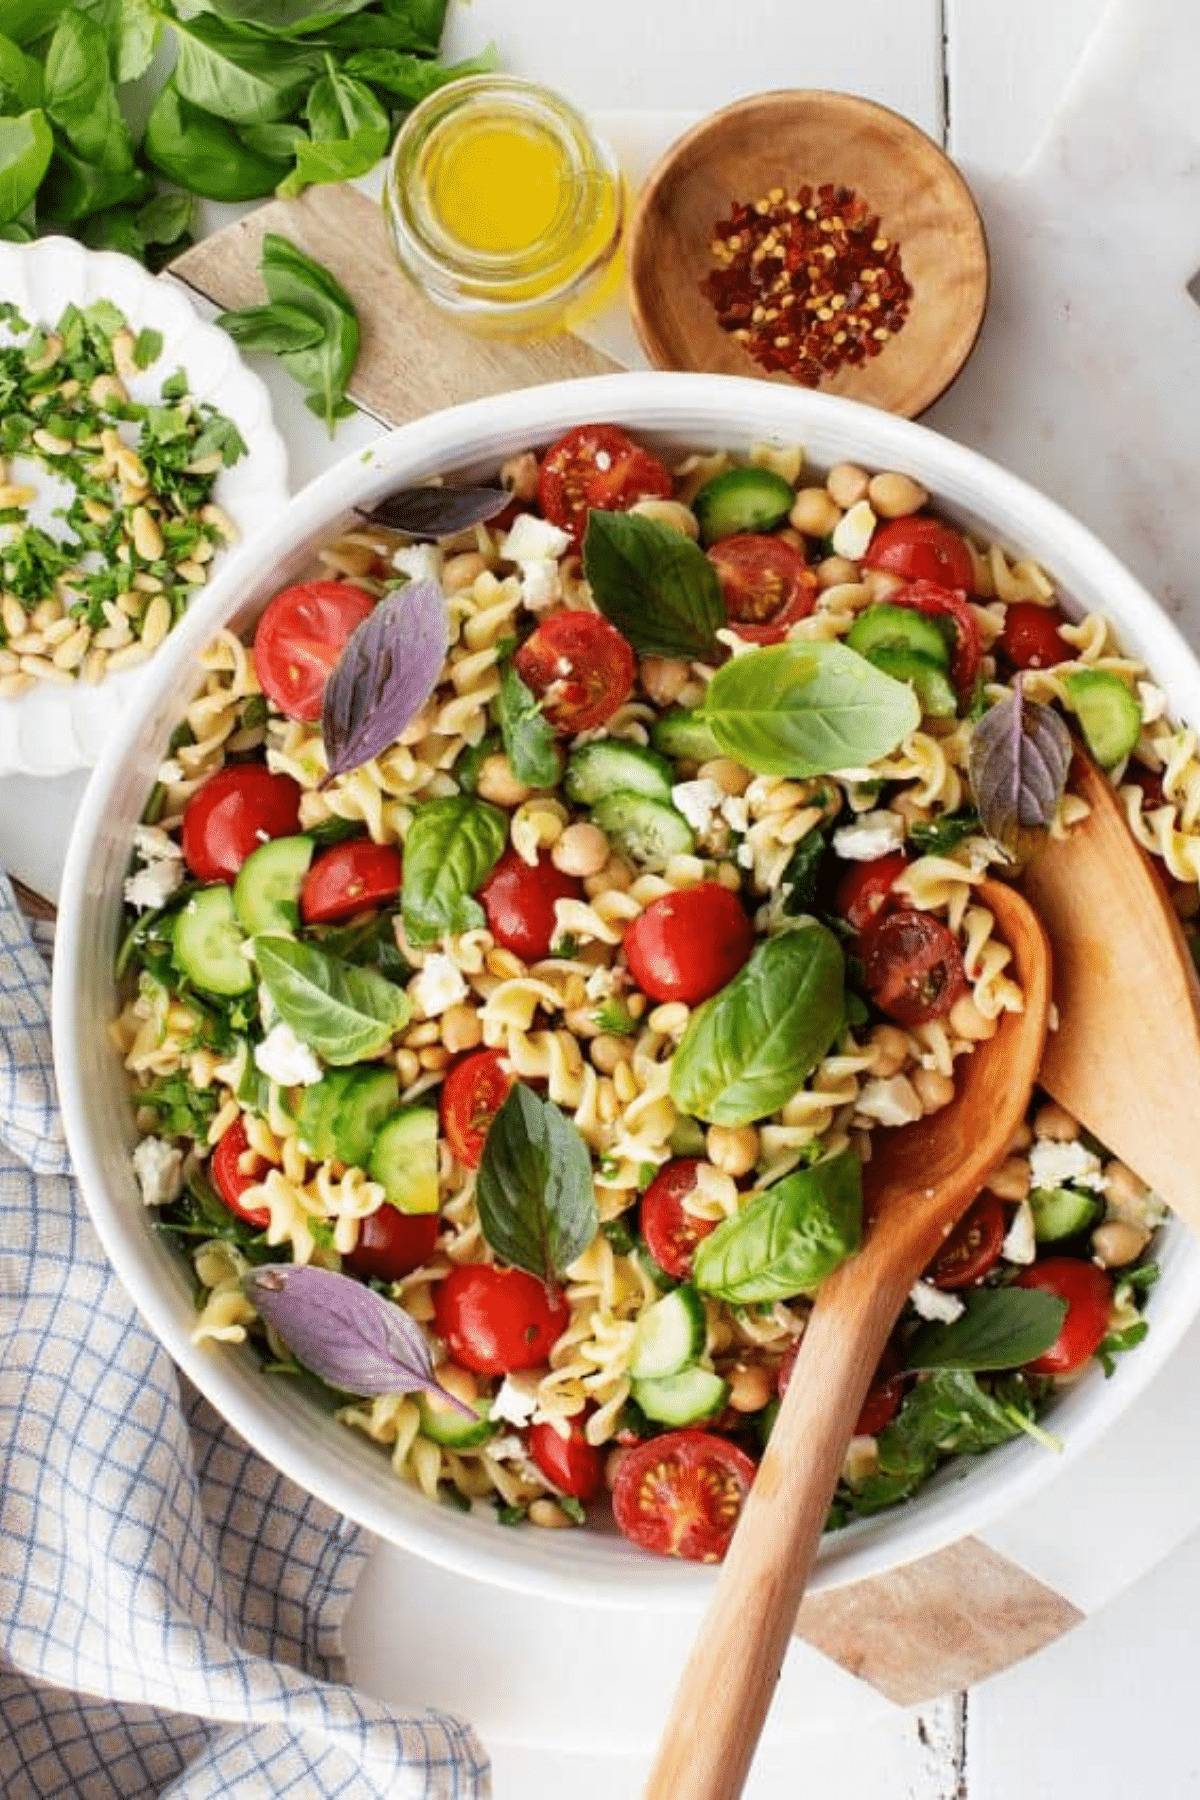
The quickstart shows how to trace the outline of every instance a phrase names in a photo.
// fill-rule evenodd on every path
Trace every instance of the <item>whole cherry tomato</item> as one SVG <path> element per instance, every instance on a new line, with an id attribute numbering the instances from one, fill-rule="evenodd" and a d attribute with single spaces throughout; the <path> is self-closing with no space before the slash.
<path id="1" fill-rule="evenodd" d="M 265 1208 L 248 1208 L 242 1204 L 242 1195 L 250 1188 L 260 1183 L 269 1166 L 264 1159 L 256 1157 L 254 1169 L 246 1173 L 240 1166 L 241 1159 L 250 1148 L 243 1119 L 239 1117 L 226 1129 L 213 1151 L 210 1164 L 211 1177 L 220 1197 L 233 1213 L 256 1228 L 264 1230 L 270 1223 L 270 1211 Z"/>
<path id="2" fill-rule="evenodd" d="M 355 1249 L 343 1257 L 343 1266 L 353 1274 L 365 1280 L 397 1281 L 429 1261 L 434 1252 L 441 1222 L 436 1213 L 406 1214 L 393 1205 L 386 1203 L 360 1221 L 358 1239 Z"/>
<path id="3" fill-rule="evenodd" d="M 640 1229 L 655 1263 L 676 1280 L 685 1280 L 691 1275 L 694 1253 L 700 1241 L 716 1228 L 717 1221 L 694 1216 L 685 1209 L 683 1201 L 695 1186 L 700 1159 L 693 1157 L 679 1157 L 666 1163 L 650 1183 L 640 1201 Z"/>
<path id="4" fill-rule="evenodd" d="M 1067 621 L 1057 607 L 1040 605 L 1028 602 L 1015 602 L 1008 605 L 997 647 L 1016 669 L 1041 669 L 1053 666 L 1069 658 L 1074 653 L 1060 634 L 1060 627 Z"/>
<path id="5" fill-rule="evenodd" d="M 651 902 L 631 924 L 624 937 L 624 951 L 636 984 L 648 997 L 662 1002 L 680 1001 L 693 1006 L 723 988 L 747 961 L 754 946 L 754 930 L 738 897 L 715 881 L 704 881 L 692 888 L 671 892 Z"/>
<path id="6" fill-rule="evenodd" d="M 523 1271 L 479 1264 L 458 1266 L 434 1287 L 435 1330 L 446 1344 L 453 1360 L 473 1372 L 486 1375 L 500 1375 L 546 1364 L 551 1348 L 569 1324 L 570 1310 L 561 1294 L 550 1295 L 545 1285 Z"/>
<path id="7" fill-rule="evenodd" d="M 505 1067 L 500 1050 L 485 1049 L 468 1054 L 450 1068 L 442 1085 L 440 1103 L 442 1130 L 456 1158 L 468 1168 L 477 1168 L 481 1160 L 487 1133 L 495 1116 L 514 1085 L 515 1078 Z"/>
<path id="8" fill-rule="evenodd" d="M 512 847 L 503 854 L 478 893 L 496 942 L 529 963 L 547 957 L 556 934 L 555 903 L 561 899 L 581 899 L 584 891 L 579 880 L 558 870 L 548 853 L 540 853 L 536 867 L 528 864 Z"/>
<path id="9" fill-rule="evenodd" d="M 780 538 L 761 534 L 738 534 L 722 540 L 706 553 L 717 571 L 728 618 L 741 638 L 762 644 L 780 643 L 786 636 L 791 625 L 812 613 L 817 597 L 817 577 L 800 551 Z"/>
<path id="10" fill-rule="evenodd" d="M 889 1017 L 904 1026 L 915 1026 L 945 1016 L 967 988 L 960 946 L 946 926 L 928 914 L 907 907 L 878 914 L 861 937 L 866 989 L 875 1005 Z"/>
<path id="11" fill-rule="evenodd" d="M 708 1563 L 722 1560 L 755 1474 L 755 1462 L 740 1448 L 711 1432 L 689 1429 L 664 1433 L 628 1450 L 620 1463 L 613 1490 L 613 1513 L 619 1531 L 637 1545 L 657 1554 Z"/>
<path id="12" fill-rule="evenodd" d="M 317 580 L 285 588 L 272 599 L 259 620 L 254 639 L 255 668 L 263 690 L 287 716 L 308 722 L 320 719 L 325 682 L 351 635 L 373 610 L 376 602 L 371 594 L 345 581 Z"/>
<path id="13" fill-rule="evenodd" d="M 995 1195 L 986 1192 L 974 1204 L 948 1237 L 927 1271 L 926 1278 L 941 1290 L 953 1290 L 969 1286 L 981 1279 L 999 1259 L 1007 1227 L 1003 1205 Z"/>
<path id="14" fill-rule="evenodd" d="M 1095 1265 L 1080 1258 L 1052 1257 L 1026 1268 L 1016 1279 L 1015 1286 L 1049 1292 L 1066 1302 L 1067 1310 L 1058 1337 L 1050 1348 L 1025 1366 L 1034 1374 L 1065 1375 L 1079 1368 L 1095 1353 L 1107 1332 L 1112 1305 L 1113 1285 L 1109 1276 Z"/>
<path id="15" fill-rule="evenodd" d="M 595 1497 L 603 1485 L 603 1454 L 587 1441 L 581 1422 L 573 1418 L 569 1423 L 569 1435 L 564 1439 L 553 1425 L 544 1422 L 531 1426 L 527 1440 L 530 1456 L 547 1480 L 562 1493 L 586 1503 Z"/>
<path id="16" fill-rule="evenodd" d="M 182 825 L 182 850 L 189 870 L 202 882 L 231 882 L 248 856 L 267 840 L 296 833 L 299 826 L 300 787 L 289 775 L 272 773 L 261 763 L 228 764 L 207 779 L 185 804 Z"/>
<path id="17" fill-rule="evenodd" d="M 887 595 L 887 604 L 918 611 L 928 616 L 949 619 L 954 631 L 955 645 L 952 660 L 952 676 L 960 696 L 969 695 L 974 685 L 982 657 L 982 642 L 978 622 L 963 594 L 929 581 L 916 581 Z"/>
<path id="18" fill-rule="evenodd" d="M 364 839 L 332 846 L 315 860 L 304 878 L 300 896 L 301 914 L 306 923 L 322 923 L 342 920 L 395 899 L 400 889 L 402 878 L 402 859 L 399 851 L 392 846 L 380 845 Z"/>
<path id="19" fill-rule="evenodd" d="M 946 588 L 972 592 L 974 584 L 974 570 L 971 555 L 962 535 L 935 518 L 911 516 L 884 523 L 875 531 L 864 560 L 866 567 L 895 575 L 907 581 L 936 583 Z"/>
<path id="20" fill-rule="evenodd" d="M 625 511 L 643 497 L 669 498 L 672 492 L 671 476 L 662 461 L 635 443 L 623 429 L 609 424 L 592 424 L 573 428 L 545 452 L 539 472 L 539 499 L 546 518 L 571 534 L 577 544 L 582 542 L 590 509 Z"/>
<path id="21" fill-rule="evenodd" d="M 851 864 L 840 878 L 835 895 L 835 909 L 857 932 L 861 932 L 887 906 L 893 885 L 907 867 L 907 858 L 901 850 L 870 861 Z"/>
<path id="22" fill-rule="evenodd" d="M 626 638 L 601 615 L 571 608 L 550 616 L 535 630 L 517 652 L 513 663 L 520 677 L 541 701 L 544 714 L 556 731 L 567 736 L 605 724 L 631 694 L 637 669 L 634 653 Z"/>

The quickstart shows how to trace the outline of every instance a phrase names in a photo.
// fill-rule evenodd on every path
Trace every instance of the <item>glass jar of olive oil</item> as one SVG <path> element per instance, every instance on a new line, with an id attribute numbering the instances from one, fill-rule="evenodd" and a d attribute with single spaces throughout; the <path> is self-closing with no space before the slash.
<path id="1" fill-rule="evenodd" d="M 616 286 L 625 210 L 624 184 L 613 156 L 574 109 L 553 92 L 518 78 L 484 75 L 452 83 L 427 98 L 406 118 L 393 147 L 385 178 L 384 211 L 401 267 L 437 306 L 465 326 L 492 334 L 533 336 L 568 328 L 599 307 Z"/>

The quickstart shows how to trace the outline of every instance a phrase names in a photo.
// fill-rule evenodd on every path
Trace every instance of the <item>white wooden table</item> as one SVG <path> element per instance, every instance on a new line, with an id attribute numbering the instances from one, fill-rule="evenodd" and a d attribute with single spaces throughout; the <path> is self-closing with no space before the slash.
<path id="1" fill-rule="evenodd" d="M 969 173 L 1015 171 L 1035 146 L 1105 0 L 843 0 L 824 8 L 812 0 L 570 0 L 472 0 L 452 17 L 450 49 L 464 55 L 494 37 L 505 66 L 556 85 L 586 106 L 698 110 L 768 86 L 849 88 L 895 106 L 944 142 Z M 1147 1793 L 1173 1800 L 1200 1794 L 1190 1619 L 1200 1607 L 1200 1538 L 1191 1538 L 1114 1603 L 1038 1658 L 970 1693 L 909 1714 L 890 1707 L 762 1754 L 748 1791 L 757 1800 L 834 1796 L 841 1800 L 1114 1800 Z M 640 1764 L 632 1757 L 519 1747 L 499 1734 L 494 1754 L 498 1800 L 622 1800 L 638 1792 Z M 0 792 L 0 863 L 44 893 L 56 892 L 67 838 L 84 779 L 46 783 L 9 780 Z M 331 447 L 282 372 L 263 361 L 281 425 L 291 447 L 294 486 L 378 432 L 365 417 L 348 421 Z M 428 1619 L 387 1616 L 364 1591 L 352 1616 L 351 1650 L 356 1676 L 377 1692 L 388 1692 L 396 1632 L 437 1635 Z M 1124 1559 L 1145 1524 L 1141 1516 L 1110 1507 L 1104 1527 L 1078 1522 L 1088 1557 Z M 491 1709 L 503 1711 L 504 1681 L 495 1640 L 479 1649 L 492 1677 Z M 570 1681 L 544 1692 L 546 1719 L 559 1715 Z M 566 1736 L 548 1727 L 545 1742 Z"/>

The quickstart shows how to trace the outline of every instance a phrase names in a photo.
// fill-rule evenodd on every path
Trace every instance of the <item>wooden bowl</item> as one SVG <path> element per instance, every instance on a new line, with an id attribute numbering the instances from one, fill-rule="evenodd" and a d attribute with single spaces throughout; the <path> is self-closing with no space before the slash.
<path id="1" fill-rule="evenodd" d="M 913 290 L 907 321 L 876 358 L 826 377 L 820 388 L 912 418 L 933 403 L 956 377 L 974 346 L 985 312 L 988 290 L 988 256 L 983 224 L 966 182 L 937 145 L 913 124 L 889 109 L 856 96 L 824 91 L 779 91 L 739 101 L 696 126 L 671 147 L 649 176 L 636 205 L 629 246 L 630 306 L 646 356 L 660 368 L 731 374 L 796 385 L 787 374 L 766 372 L 720 324 L 700 284 L 715 265 L 709 250 L 714 222 L 727 217 L 734 202 L 752 201 L 779 186 L 790 196 L 803 184 L 839 183 L 857 191 L 880 217 L 882 231 L 899 245 L 903 270 Z"/>

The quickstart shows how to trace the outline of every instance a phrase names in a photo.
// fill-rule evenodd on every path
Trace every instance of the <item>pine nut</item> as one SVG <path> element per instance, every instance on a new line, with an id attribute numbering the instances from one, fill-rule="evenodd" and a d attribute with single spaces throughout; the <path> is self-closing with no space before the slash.
<path id="1" fill-rule="evenodd" d="M 80 672 L 83 680 L 90 685 L 95 685 L 103 679 L 108 666 L 108 653 L 104 648 L 93 646 L 86 655 Z"/>
<path id="2" fill-rule="evenodd" d="M 20 666 L 22 673 L 61 685 L 71 685 L 72 677 L 68 673 L 55 667 L 53 663 L 44 657 L 30 654 L 21 656 Z"/>
<path id="3" fill-rule="evenodd" d="M 90 641 L 91 634 L 87 625 L 82 625 L 56 646 L 52 659 L 56 667 L 65 670 L 72 670 L 78 667 L 87 651 Z"/>
<path id="4" fill-rule="evenodd" d="M 11 699 L 16 698 L 28 691 L 34 684 L 33 678 L 25 674 L 19 673 L 12 673 L 0 676 L 0 699 Z"/>
<path id="5" fill-rule="evenodd" d="M 139 456 L 118 438 L 113 458 L 118 472 L 124 480 L 134 487 L 144 489 L 148 486 L 148 475 L 146 469 Z"/>
<path id="6" fill-rule="evenodd" d="M 43 633 L 46 643 L 50 645 L 58 645 L 67 639 L 77 629 L 78 621 L 71 617 L 62 617 L 55 620 L 45 627 Z"/>
<path id="7" fill-rule="evenodd" d="M 153 597 L 148 604 L 142 626 L 141 641 L 148 651 L 156 648 L 164 639 L 171 627 L 171 606 L 164 593 Z"/>
<path id="8" fill-rule="evenodd" d="M 6 482 L 0 485 L 0 509 L 17 509 L 26 507 L 36 497 L 36 488 L 18 483 Z"/>
<path id="9" fill-rule="evenodd" d="M 15 674 L 19 671 L 19 658 L 17 654 L 7 649 L 0 649 L 0 677 Z"/>
<path id="10" fill-rule="evenodd" d="M 110 347 L 117 374 L 125 380 L 133 379 L 138 372 L 137 365 L 134 359 L 134 346 L 135 342 L 132 332 L 127 329 L 123 329 L 116 332 L 111 340 Z"/>
<path id="11" fill-rule="evenodd" d="M 138 554 L 143 560 L 151 562 L 159 560 L 163 554 L 164 540 L 157 521 L 145 506 L 137 506 L 133 512 L 131 522 L 133 541 Z"/>
<path id="12" fill-rule="evenodd" d="M 162 580 L 146 571 L 139 571 L 134 576 L 132 582 L 133 589 L 140 593 L 153 595 L 163 592 L 164 585 Z"/>
<path id="13" fill-rule="evenodd" d="M 539 1498 L 531 1503 L 528 1513 L 530 1523 L 541 1528 L 556 1529 L 571 1528 L 572 1522 L 555 1501 L 545 1498 Z"/>
<path id="14" fill-rule="evenodd" d="M 71 439 L 62 437 L 46 428 L 36 428 L 32 434 L 32 442 L 44 455 L 53 457 L 64 455 L 72 451 L 74 447 Z"/>
<path id="15" fill-rule="evenodd" d="M 5 594 L 0 602 L 0 615 L 6 635 L 11 639 L 21 635 L 25 630 L 28 622 L 25 609 L 14 595 Z"/>
<path id="16" fill-rule="evenodd" d="M 11 648 L 23 656 L 40 654 L 45 649 L 45 641 L 41 632 L 33 630 L 26 630 L 18 636 L 13 637 L 9 640 Z"/>
<path id="17" fill-rule="evenodd" d="M 236 543 L 239 535 L 236 525 L 220 505 L 210 502 L 201 509 L 200 515 L 201 521 L 212 526 L 229 543 Z"/>
<path id="18" fill-rule="evenodd" d="M 222 453 L 218 451 L 196 459 L 186 466 L 186 472 L 195 475 L 204 475 L 217 473 L 223 465 L 223 458 Z"/>
<path id="19" fill-rule="evenodd" d="M 108 660 L 109 671 L 117 671 L 140 664 L 148 658 L 150 652 L 143 642 L 136 641 L 110 653 Z"/>
<path id="20" fill-rule="evenodd" d="M 175 574 L 181 579 L 190 585 L 200 585 L 205 583 L 207 579 L 207 569 L 190 558 L 182 561 L 175 565 Z"/>
<path id="21" fill-rule="evenodd" d="M 59 334 L 51 332 L 47 334 L 41 355 L 29 361 L 28 366 L 31 373 L 40 373 L 52 367 L 62 353 L 63 341 Z"/>

